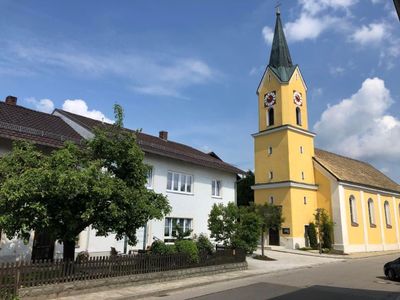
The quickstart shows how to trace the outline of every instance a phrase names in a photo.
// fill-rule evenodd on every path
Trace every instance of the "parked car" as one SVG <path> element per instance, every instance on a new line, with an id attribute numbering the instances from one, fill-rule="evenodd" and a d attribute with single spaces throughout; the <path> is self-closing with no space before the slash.
<path id="1" fill-rule="evenodd" d="M 395 280 L 396 278 L 400 278 L 400 258 L 397 259 L 392 261 L 385 264 L 384 267 L 384 274 L 391 280 Z"/>

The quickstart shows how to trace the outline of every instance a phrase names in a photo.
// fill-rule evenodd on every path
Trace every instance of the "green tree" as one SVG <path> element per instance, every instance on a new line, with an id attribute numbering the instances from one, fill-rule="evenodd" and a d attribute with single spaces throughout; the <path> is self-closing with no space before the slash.
<path id="1" fill-rule="evenodd" d="M 265 234 L 270 231 L 268 229 L 273 229 L 279 231 L 284 221 L 282 214 L 282 210 L 280 206 L 273 205 L 266 202 L 265 204 L 261 205 L 255 205 L 255 212 L 259 215 L 261 222 L 261 246 L 262 256 L 264 256 Z"/>
<path id="2" fill-rule="evenodd" d="M 334 223 L 329 216 L 326 210 L 322 208 L 317 208 L 316 212 L 314 215 L 315 220 L 314 222 L 317 229 L 318 235 L 318 244 L 319 252 L 322 253 L 322 248 L 329 248 L 329 250 L 332 246 L 332 242 L 333 230 Z"/>
<path id="3" fill-rule="evenodd" d="M 230 202 L 226 206 L 221 203 L 217 204 L 214 204 L 209 215 L 208 222 L 208 227 L 211 232 L 210 236 L 218 242 L 222 242 L 226 247 L 241 248 L 249 252 L 251 252 L 255 250 L 257 246 L 258 238 L 260 227 L 260 220 L 257 214 L 253 211 L 246 207 L 237 207 L 234 203 Z"/>
<path id="4" fill-rule="evenodd" d="M 31 144 L 24 142 L 15 143 L 12 151 L 4 156 L 0 161 L 0 226 L 9 237 L 17 236 L 27 241 L 32 230 L 36 232 L 47 231 L 53 239 L 63 241 L 65 261 L 74 259 L 75 237 L 90 224 L 96 230 L 98 235 L 107 236 L 110 232 L 115 233 L 118 240 L 127 237 L 132 245 L 136 243 L 136 230 L 144 225 L 149 219 L 160 219 L 171 210 L 166 197 L 149 190 L 145 186 L 148 167 L 143 162 L 144 155 L 138 145 L 134 134 L 121 128 L 122 122 L 120 118 L 115 125 L 95 129 L 95 137 L 79 146 L 71 143 L 66 143 L 65 146 L 46 155 L 39 151 Z M 121 110 L 118 114 L 116 107 L 116 116 L 122 116 Z"/>
<path id="5" fill-rule="evenodd" d="M 248 206 L 252 203 L 254 203 L 254 192 L 251 187 L 255 184 L 255 178 L 254 173 L 250 170 L 248 170 L 244 176 L 240 179 L 237 182 L 237 202 L 238 206 Z"/>
<path id="6" fill-rule="evenodd" d="M 312 222 L 310 222 L 307 230 L 307 234 L 309 239 L 310 245 L 310 246 L 312 249 L 316 249 L 318 246 L 317 234 L 315 224 Z"/>
<path id="7" fill-rule="evenodd" d="M 178 224 L 176 224 L 172 233 L 172 236 L 176 238 L 176 240 L 179 240 L 190 239 L 190 236 L 193 231 L 194 230 L 190 229 L 184 230 L 182 226 Z"/>

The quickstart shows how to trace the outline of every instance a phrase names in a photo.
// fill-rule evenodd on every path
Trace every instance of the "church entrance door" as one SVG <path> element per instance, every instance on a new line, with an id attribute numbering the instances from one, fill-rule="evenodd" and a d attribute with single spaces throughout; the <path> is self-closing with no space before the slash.
<path id="1" fill-rule="evenodd" d="M 278 246 L 280 245 L 279 232 L 279 230 L 271 229 L 269 229 L 269 245 L 273 245 Z"/>

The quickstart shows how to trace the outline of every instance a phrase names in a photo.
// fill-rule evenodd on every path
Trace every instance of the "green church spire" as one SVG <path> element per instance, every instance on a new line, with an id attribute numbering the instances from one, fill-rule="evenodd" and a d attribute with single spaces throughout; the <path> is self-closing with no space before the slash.
<path id="1" fill-rule="evenodd" d="M 289 50 L 286 40 L 281 21 L 279 8 L 276 13 L 276 22 L 273 41 L 271 51 L 270 59 L 268 67 L 270 67 L 279 78 L 282 82 L 288 82 L 296 66 L 293 65 Z"/>

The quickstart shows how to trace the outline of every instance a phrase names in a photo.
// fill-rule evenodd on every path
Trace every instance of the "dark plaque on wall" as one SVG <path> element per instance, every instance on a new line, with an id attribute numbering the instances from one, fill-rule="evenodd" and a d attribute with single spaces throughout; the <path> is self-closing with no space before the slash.
<path id="1" fill-rule="evenodd" d="M 282 233 L 285 234 L 290 234 L 290 228 L 282 228 Z"/>

